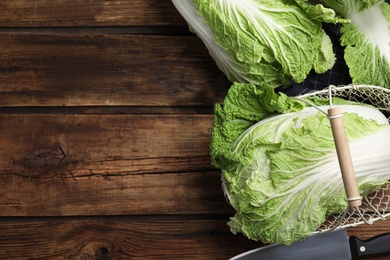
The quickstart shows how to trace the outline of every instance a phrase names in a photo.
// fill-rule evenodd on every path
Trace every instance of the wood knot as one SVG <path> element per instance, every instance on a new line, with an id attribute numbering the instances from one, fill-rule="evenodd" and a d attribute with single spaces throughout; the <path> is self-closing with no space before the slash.
<path id="1" fill-rule="evenodd" d="M 98 248 L 97 249 L 95 255 L 95 259 L 98 260 L 107 260 L 111 259 L 109 247 L 108 249 L 106 246 L 102 246 Z"/>
<path id="2" fill-rule="evenodd" d="M 54 148 L 43 148 L 35 150 L 34 150 L 29 154 L 26 157 L 23 161 L 24 167 L 30 169 L 43 168 L 50 169 L 54 167 L 56 167 L 65 159 L 66 155 L 64 151 L 63 151 L 61 147 L 58 147 Z"/>
<path id="3" fill-rule="evenodd" d="M 70 256 L 70 259 L 97 260 L 109 260 L 113 259 L 114 245 L 109 241 L 84 241 L 84 243 L 80 244 L 80 247 L 75 249 L 75 253 Z"/>
<path id="4" fill-rule="evenodd" d="M 39 177 L 45 175 L 49 175 L 55 174 L 61 169 L 70 165 L 76 165 L 79 163 L 76 161 L 70 161 L 66 154 L 61 146 L 51 147 L 41 148 L 33 150 L 26 155 L 23 159 L 16 161 L 16 164 L 30 171 L 27 172 L 18 173 L 23 176 L 34 177 Z"/>

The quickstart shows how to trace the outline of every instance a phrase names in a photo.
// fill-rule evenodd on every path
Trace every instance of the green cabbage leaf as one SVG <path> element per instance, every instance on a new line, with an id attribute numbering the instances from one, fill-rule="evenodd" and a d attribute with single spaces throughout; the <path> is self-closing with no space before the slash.
<path id="1" fill-rule="evenodd" d="M 344 56 L 354 83 L 365 84 L 371 84 L 390 88 L 390 5 L 386 3 L 382 3 L 371 7 L 362 11 L 358 11 L 354 9 L 348 11 L 345 15 L 351 19 L 351 23 L 343 24 L 341 31 L 341 36 L 340 40 L 342 45 L 345 46 Z M 354 2 L 349 0 L 343 2 Z"/>
<path id="2" fill-rule="evenodd" d="M 213 164 L 221 169 L 227 196 L 236 213 L 228 223 L 233 233 L 242 233 L 249 238 L 267 243 L 280 243 L 288 245 L 305 238 L 312 233 L 332 214 L 340 213 L 346 210 L 347 204 L 343 183 L 339 167 L 329 120 L 325 114 L 299 100 L 275 93 L 272 89 L 249 84 L 233 83 L 223 103 L 215 105 L 215 117 L 212 131 L 211 156 Z M 383 185 L 390 177 L 390 148 L 390 126 L 385 116 L 378 110 L 370 106 L 334 98 L 332 103 L 339 106 L 344 113 L 343 117 L 360 193 L 364 196 Z M 316 98 L 309 101 L 326 112 L 329 100 Z"/>
<path id="3" fill-rule="evenodd" d="M 329 8 L 318 1 L 314 3 L 310 0 L 294 0 L 312 19 L 327 23 L 343 23 L 350 22 L 350 19 L 349 19 L 345 17 L 341 17 L 336 11 L 331 8 Z"/>

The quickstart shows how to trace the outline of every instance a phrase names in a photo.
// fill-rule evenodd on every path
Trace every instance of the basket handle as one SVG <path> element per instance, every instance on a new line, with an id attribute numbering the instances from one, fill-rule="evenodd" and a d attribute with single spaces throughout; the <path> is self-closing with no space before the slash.
<path id="1" fill-rule="evenodd" d="M 362 199 L 359 193 L 358 187 L 355 174 L 346 134 L 343 120 L 341 111 L 339 107 L 333 107 L 328 110 L 328 117 L 330 121 L 333 136 L 334 140 L 339 163 L 340 168 L 345 189 L 349 206 L 353 208 L 361 205 Z"/>

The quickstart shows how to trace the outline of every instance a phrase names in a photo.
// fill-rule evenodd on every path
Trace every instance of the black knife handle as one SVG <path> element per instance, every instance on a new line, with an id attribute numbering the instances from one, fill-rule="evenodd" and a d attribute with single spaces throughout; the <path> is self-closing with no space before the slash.
<path id="1" fill-rule="evenodd" d="M 352 259 L 356 259 L 362 257 L 378 255 L 383 254 L 389 254 L 390 252 L 390 233 L 386 233 L 379 235 L 366 240 L 360 240 L 356 237 L 352 235 L 349 239 L 350 247 L 351 251 Z"/>

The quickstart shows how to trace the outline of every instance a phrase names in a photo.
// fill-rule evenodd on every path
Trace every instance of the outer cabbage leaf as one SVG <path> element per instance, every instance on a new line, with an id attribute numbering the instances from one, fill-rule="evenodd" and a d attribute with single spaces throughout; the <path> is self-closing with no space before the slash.
<path id="1" fill-rule="evenodd" d="M 316 109 L 306 107 L 305 103 L 287 97 L 283 94 L 275 94 L 265 88 L 242 84 L 235 84 L 230 88 L 225 104 L 216 106 L 216 116 L 212 133 L 211 156 L 214 164 L 222 170 L 230 202 L 237 212 L 228 223 L 233 233 L 241 232 L 249 238 L 267 243 L 279 243 L 288 244 L 305 238 L 319 227 L 330 214 L 343 212 L 347 205 L 328 117 Z M 343 104 L 344 120 L 360 192 L 364 195 L 384 184 L 390 177 L 388 170 L 390 166 L 388 145 L 390 145 L 390 127 L 385 117 L 377 109 L 334 98 L 334 104 Z M 325 100 L 311 99 L 314 104 L 322 105 Z M 367 154 L 367 150 L 376 152 Z"/>
<path id="2" fill-rule="evenodd" d="M 330 8 L 326 7 L 322 4 L 317 3 L 312 5 L 312 1 L 308 0 L 293 0 L 299 5 L 300 5 L 303 10 L 313 19 L 328 23 L 341 23 L 350 22 L 349 18 L 342 17 L 337 14 L 336 11 Z"/>
<path id="3" fill-rule="evenodd" d="M 336 57 L 333 51 L 332 44 L 330 37 L 326 34 L 323 34 L 323 39 L 320 46 L 319 51 L 316 56 L 316 61 L 313 66 L 314 67 L 314 71 L 319 74 L 325 73 L 330 68 L 332 68 L 335 63 L 336 59 Z"/>
<path id="4" fill-rule="evenodd" d="M 299 111 L 305 107 L 305 103 L 289 98 L 283 94 L 279 95 L 275 93 L 271 87 L 265 88 L 261 88 L 253 84 L 233 83 L 224 101 L 224 105 L 216 104 L 214 116 L 214 127 L 212 133 L 212 140 L 211 147 L 213 164 L 221 168 L 225 168 L 230 163 L 235 164 L 240 162 L 242 156 L 231 151 L 230 149 L 231 143 L 235 141 L 245 130 L 255 123 L 262 119 L 271 115 L 275 114 Z"/>
<path id="5" fill-rule="evenodd" d="M 348 14 L 352 12 L 360 12 L 365 10 L 371 7 L 375 6 L 384 2 L 384 0 L 320 0 L 326 7 L 331 8 L 339 15 L 348 18 Z"/>

